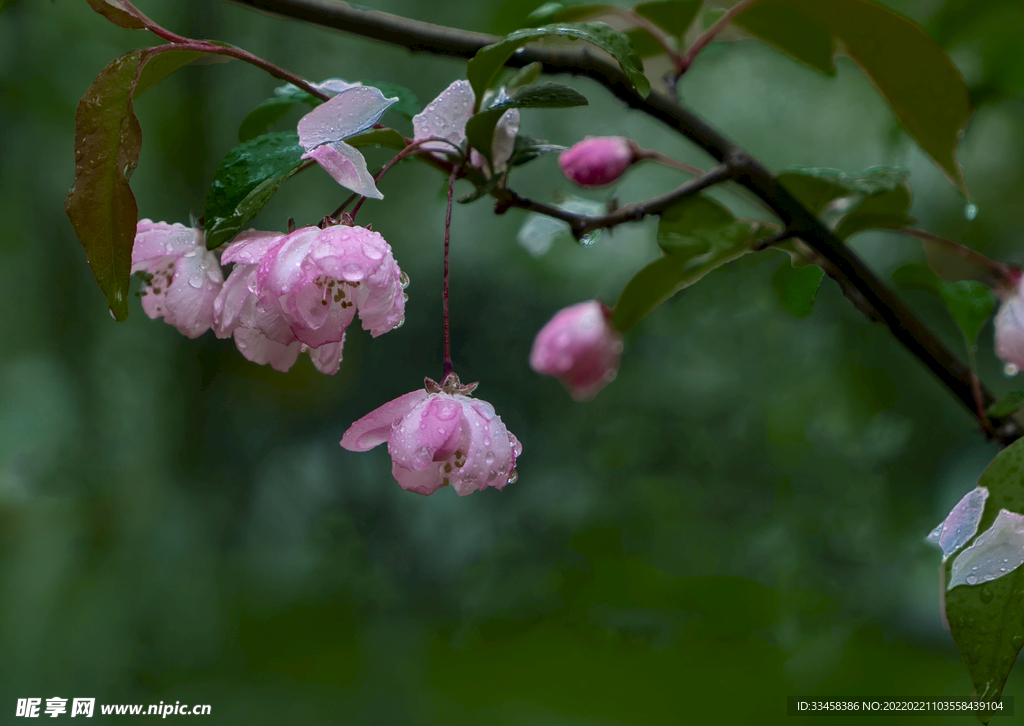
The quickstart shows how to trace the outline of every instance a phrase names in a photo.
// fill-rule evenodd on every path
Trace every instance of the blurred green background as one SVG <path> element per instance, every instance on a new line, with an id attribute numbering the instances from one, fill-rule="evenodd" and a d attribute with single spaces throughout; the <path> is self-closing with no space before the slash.
<path id="1" fill-rule="evenodd" d="M 397 487 L 384 449 L 353 455 L 337 445 L 351 421 L 441 372 L 442 176 L 422 164 L 404 163 L 380 184 L 387 200 L 367 203 L 359 218 L 385 235 L 412 281 L 406 326 L 376 340 L 353 327 L 338 376 L 322 377 L 304 356 L 288 375 L 252 364 L 211 332 L 192 342 L 134 305 L 127 323 L 114 324 L 62 208 L 73 169 L 73 116 L 78 99 L 105 63 L 152 38 L 114 27 L 77 0 L 9 0 L 0 17 L 0 616 L 0 722 L 11 723 L 17 697 L 96 697 L 99 703 L 210 703 L 217 724 L 564 724 L 789 723 L 784 698 L 967 699 L 973 688 L 938 615 L 937 555 L 922 540 L 994 456 L 958 403 L 881 328 L 857 314 L 827 279 L 811 317 L 794 319 L 778 303 L 769 278 L 784 256 L 772 251 L 733 262 L 675 298 L 630 332 L 619 378 L 592 403 L 574 404 L 555 381 L 532 374 L 526 361 L 534 333 L 562 306 L 596 296 L 611 305 L 630 276 L 657 254 L 652 221 L 620 229 L 587 249 L 562 236 L 542 255 L 516 242 L 523 213 L 494 217 L 486 201 L 455 209 L 452 244 L 453 347 L 457 368 L 523 442 L 518 484 L 461 499 L 448 489 L 423 499 Z M 701 56 L 679 88 L 687 103 L 775 169 L 796 165 L 860 170 L 877 164 L 910 168 L 920 225 L 1009 262 L 1024 262 L 1018 237 L 1024 149 L 1024 14 L 1018 2 L 907 0 L 887 4 L 920 22 L 962 69 L 978 106 L 959 155 L 980 213 L 965 220 L 964 201 L 899 127 L 887 105 L 853 64 L 840 58 L 836 77 L 824 77 L 754 41 L 716 44 Z M 245 64 L 187 66 L 138 99 L 145 144 L 133 184 L 142 218 L 186 222 L 202 213 L 207 185 L 220 158 L 236 143 L 239 122 L 280 83 Z M 176 32 L 235 43 L 305 76 L 406 84 L 424 104 L 464 72 L 464 63 L 420 55 L 224 4 L 191 0 L 139 0 L 140 9 Z M 522 132 L 566 145 L 589 135 L 623 134 L 697 165 L 709 160 L 669 130 L 618 103 L 592 81 L 575 79 L 589 108 L 523 112 Z M 387 0 L 378 9 L 482 31 L 505 32 L 520 24 L 539 1 L 427 3 Z M 262 229 L 314 223 L 347 195 L 316 168 L 290 181 L 256 221 Z M 918 242 L 887 233 L 867 233 L 852 242 L 886 280 L 897 265 L 923 259 Z M 550 156 L 516 173 L 512 185 L 540 200 L 569 188 Z M 645 166 L 613 190 L 621 202 L 645 198 L 678 184 L 678 172 Z M 906 298 L 954 347 L 961 339 L 937 301 L 913 291 Z M 982 376 L 998 394 L 1014 388 L 993 356 L 990 326 L 978 346 Z M 913 724 L 974 722 L 971 716 L 909 718 Z M 1024 708 L 1019 668 L 1006 690 Z M 386 118 L 408 134 L 407 120 Z"/>

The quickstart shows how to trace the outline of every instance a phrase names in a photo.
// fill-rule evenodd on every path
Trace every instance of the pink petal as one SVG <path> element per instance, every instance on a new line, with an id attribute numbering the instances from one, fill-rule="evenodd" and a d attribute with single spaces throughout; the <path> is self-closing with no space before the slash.
<path id="1" fill-rule="evenodd" d="M 254 276 L 256 269 L 256 265 L 236 264 L 227 278 L 214 302 L 214 330 L 217 338 L 228 338 L 239 323 L 239 318 L 248 297 L 253 295 L 248 286 L 250 277 Z"/>
<path id="2" fill-rule="evenodd" d="M 495 129 L 492 145 L 493 173 L 503 171 L 513 152 L 514 144 L 520 123 L 520 113 L 518 109 L 509 109 L 500 119 Z"/>
<path id="3" fill-rule="evenodd" d="M 458 146 L 465 142 L 465 126 L 468 120 L 473 114 L 476 97 L 468 80 L 458 80 L 451 84 L 420 113 L 413 117 L 414 136 L 415 140 L 436 137 L 446 139 Z M 447 144 L 436 142 L 422 145 L 423 149 L 434 151 L 451 152 L 452 148 Z"/>
<path id="4" fill-rule="evenodd" d="M 237 262 L 251 265 L 258 264 L 266 252 L 286 236 L 277 232 L 268 232 L 251 229 L 239 234 L 224 250 L 221 258 L 222 264 Z"/>
<path id="5" fill-rule="evenodd" d="M 422 495 L 429 495 L 436 491 L 443 486 L 443 478 L 440 471 L 441 463 L 437 462 L 431 465 L 427 469 L 420 471 L 413 471 L 404 468 L 393 462 L 392 472 L 393 476 L 403 489 Z"/>
<path id="6" fill-rule="evenodd" d="M 1008 366 L 1013 366 L 1017 370 L 1024 370 L 1024 298 L 1019 286 L 1014 295 L 1003 302 L 995 319 L 995 353 Z M 1012 370 L 1008 367 L 1007 372 Z"/>
<path id="7" fill-rule="evenodd" d="M 238 327 L 234 331 L 234 337 L 236 345 L 241 353 L 249 360 L 258 364 L 268 364 L 275 369 L 281 372 L 287 372 L 294 364 L 301 350 L 301 344 L 297 341 L 287 345 L 283 345 L 266 337 L 259 330 Z"/>
<path id="8" fill-rule="evenodd" d="M 456 449 L 462 437 L 463 423 L 463 406 L 447 393 L 431 394 L 403 417 L 398 427 L 393 429 L 388 438 L 388 451 L 397 466 L 416 471 L 425 470 L 432 462 L 447 459 Z"/>
<path id="9" fill-rule="evenodd" d="M 622 335 L 610 325 L 610 309 L 595 300 L 570 306 L 559 311 L 541 330 L 535 339 L 530 356 L 530 365 L 536 372 L 556 377 L 577 401 L 589 400 L 614 379 L 619 366 L 622 348 Z"/>
<path id="10" fill-rule="evenodd" d="M 463 443 L 467 446 L 464 465 L 452 473 L 451 482 L 461 497 L 488 486 L 503 487 L 509 482 L 515 462 L 513 443 L 503 423 L 488 402 L 459 396 L 462 400 L 469 437 Z"/>
<path id="11" fill-rule="evenodd" d="M 337 182 L 342 186 L 366 197 L 383 200 L 383 196 L 376 187 L 373 177 L 368 171 L 364 157 L 358 150 L 342 141 L 338 141 L 328 144 L 324 144 L 305 154 L 302 158 L 313 158 Z"/>
<path id="12" fill-rule="evenodd" d="M 308 152 L 322 145 L 340 141 L 373 126 L 389 106 L 397 102 L 398 98 L 386 99 L 378 88 L 366 86 L 355 86 L 342 91 L 326 102 L 315 108 L 298 122 L 298 130 L 301 146 Z"/>
<path id="13" fill-rule="evenodd" d="M 338 372 L 342 359 L 342 354 L 344 343 L 344 334 L 339 342 L 332 343 L 328 343 L 316 348 L 309 348 L 308 353 L 315 367 L 322 373 L 329 375 L 333 375 Z"/>
<path id="14" fill-rule="evenodd" d="M 204 245 L 204 235 L 198 230 L 186 227 L 180 223 L 170 224 L 143 219 L 137 223 L 137 232 L 132 251 L 132 273 L 142 270 L 151 271 L 148 263 L 167 256 L 180 257 L 196 250 Z"/>
<path id="15" fill-rule="evenodd" d="M 300 285 L 310 282 L 318 273 L 305 260 L 310 248 L 320 232 L 318 227 L 303 227 L 282 238 L 262 256 L 259 265 L 257 281 L 258 294 L 268 293 L 276 297 L 289 293 Z"/>
<path id="16" fill-rule="evenodd" d="M 351 451 L 367 451 L 387 441 L 393 426 L 429 395 L 425 390 L 420 389 L 406 394 L 387 403 L 358 420 L 346 431 L 340 442 L 342 447 Z"/>

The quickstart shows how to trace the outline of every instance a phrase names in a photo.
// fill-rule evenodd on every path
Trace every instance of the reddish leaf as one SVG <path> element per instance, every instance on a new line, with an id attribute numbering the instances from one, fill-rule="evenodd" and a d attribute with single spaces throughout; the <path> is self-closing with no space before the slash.
<path id="1" fill-rule="evenodd" d="M 130 3 L 123 0 L 88 0 L 92 9 L 120 27 L 128 29 L 145 29 L 150 22 L 148 18 Z"/>

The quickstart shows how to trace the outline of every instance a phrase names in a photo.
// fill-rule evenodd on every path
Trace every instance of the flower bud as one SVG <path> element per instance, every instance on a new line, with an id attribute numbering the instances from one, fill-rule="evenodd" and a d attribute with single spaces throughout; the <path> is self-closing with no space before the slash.
<path id="1" fill-rule="evenodd" d="M 635 145 L 629 140 L 622 137 L 587 137 L 559 155 L 558 162 L 560 168 L 567 178 L 579 185 L 592 188 L 607 186 L 617 180 L 629 166 L 636 161 Z"/>
<path id="2" fill-rule="evenodd" d="M 610 321 L 611 310 L 599 301 L 592 300 L 567 307 L 558 312 L 539 332 L 534 342 L 530 357 L 530 366 L 537 372 L 555 377 L 562 383 L 577 402 L 590 400 L 616 376 L 623 346 L 621 333 L 613 328 Z"/>

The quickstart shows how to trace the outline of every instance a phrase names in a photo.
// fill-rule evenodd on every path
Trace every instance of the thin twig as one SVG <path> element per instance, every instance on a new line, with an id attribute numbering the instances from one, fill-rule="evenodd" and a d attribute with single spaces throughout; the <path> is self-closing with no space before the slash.
<path id="1" fill-rule="evenodd" d="M 732 7 L 716 22 L 706 31 L 696 39 L 682 59 L 680 73 L 685 73 L 689 68 L 697 56 L 733 19 L 737 15 L 758 0 L 743 0 Z"/>
<path id="2" fill-rule="evenodd" d="M 670 192 L 643 202 L 627 204 L 605 215 L 590 215 L 572 212 L 523 197 L 512 190 L 499 188 L 491 191 L 496 200 L 496 212 L 500 214 L 510 208 L 518 208 L 547 215 L 568 223 L 574 236 L 578 239 L 595 230 L 612 227 L 628 222 L 641 220 L 646 216 L 659 213 L 686 198 L 695 196 L 703 190 L 728 180 L 736 171 L 728 164 L 720 164 L 700 176 L 686 182 Z"/>
<path id="3" fill-rule="evenodd" d="M 650 160 L 665 166 L 683 171 L 696 177 L 704 174 L 704 170 L 700 168 L 675 159 L 660 151 L 653 149 L 642 149 L 638 148 L 636 152 L 636 156 L 638 160 Z"/>

